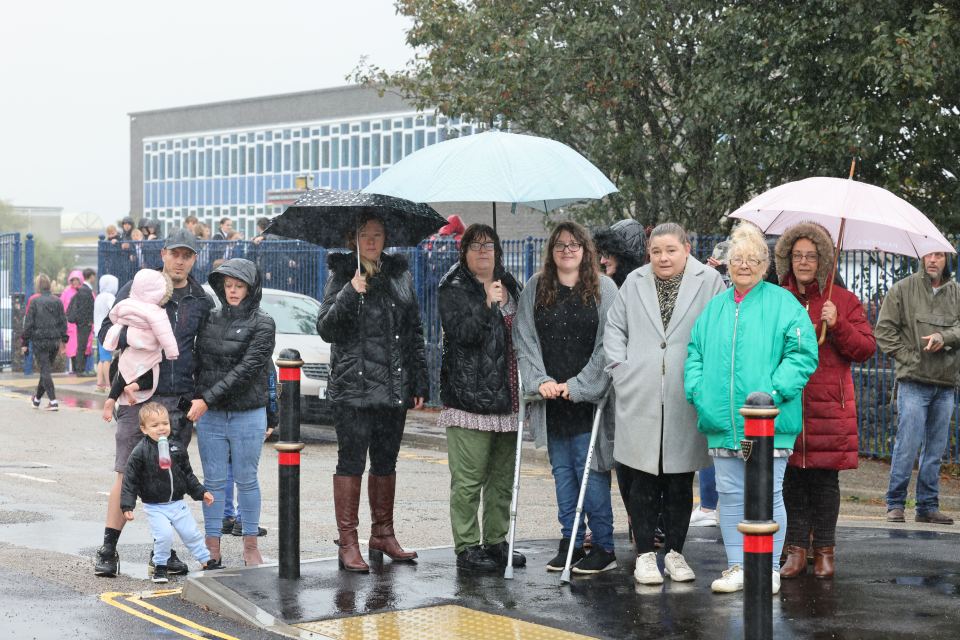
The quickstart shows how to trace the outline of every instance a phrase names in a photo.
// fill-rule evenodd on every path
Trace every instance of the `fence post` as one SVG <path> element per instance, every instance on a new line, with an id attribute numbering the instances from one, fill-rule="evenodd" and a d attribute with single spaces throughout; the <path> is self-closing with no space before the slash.
<path id="1" fill-rule="evenodd" d="M 300 452 L 304 447 L 304 443 L 300 442 L 300 387 L 302 360 L 298 351 L 293 349 L 284 349 L 275 363 L 279 369 L 280 439 L 274 446 L 278 452 L 279 474 L 279 577 L 285 579 L 295 579 L 300 577 Z"/>
<path id="2" fill-rule="evenodd" d="M 106 236 L 101 233 L 98 237 L 97 249 L 98 247 L 97 270 L 98 276 L 110 273 L 106 269 L 106 258 L 104 248 L 104 244 L 106 240 Z M 117 275 L 116 273 L 111 275 Z"/>
<path id="3" fill-rule="evenodd" d="M 534 248 L 532 236 L 528 236 L 525 242 L 524 273 L 524 282 L 528 281 L 532 276 L 534 272 Z"/>
<path id="4" fill-rule="evenodd" d="M 33 233 L 28 233 L 26 237 L 24 257 L 24 283 L 27 299 L 34 293 L 35 254 L 35 243 Z"/>
<path id="5" fill-rule="evenodd" d="M 11 273 L 12 277 L 10 293 L 22 293 L 22 263 L 20 233 L 13 233 L 14 237 Z"/>
<path id="6" fill-rule="evenodd" d="M 773 458 L 774 420 L 779 412 L 769 394 L 762 392 L 753 392 L 747 398 L 743 407 L 739 410 L 744 419 L 744 439 L 740 442 L 745 461 L 744 520 L 738 524 L 738 530 L 743 534 L 744 566 L 744 637 L 750 640 L 772 640 L 772 588 L 773 534 L 780 528 L 773 518 Z"/>

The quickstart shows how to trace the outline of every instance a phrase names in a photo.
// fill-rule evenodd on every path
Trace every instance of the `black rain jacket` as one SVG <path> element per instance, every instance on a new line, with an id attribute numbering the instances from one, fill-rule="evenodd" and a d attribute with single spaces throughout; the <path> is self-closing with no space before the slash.
<path id="1" fill-rule="evenodd" d="M 275 340 L 275 323 L 271 316 L 261 309 L 262 285 L 260 272 L 254 263 L 246 259 L 236 258 L 227 261 L 210 274 L 208 281 L 221 302 L 221 307 L 210 313 L 197 338 L 194 359 L 197 364 L 197 391 L 195 397 L 202 398 L 210 409 L 225 411 L 245 411 L 267 406 L 269 390 L 268 386 Z M 227 303 L 224 288 L 224 276 L 236 278 L 246 283 L 249 288 L 247 296 L 235 308 Z"/>
<path id="2" fill-rule="evenodd" d="M 37 297 L 30 301 L 24 324 L 23 332 L 21 337 L 22 345 L 27 347 L 29 342 L 33 341 L 38 348 L 49 349 L 61 342 L 65 345 L 68 340 L 67 331 L 67 321 L 61 300 L 51 294 L 49 290 L 45 290 Z"/>
<path id="3" fill-rule="evenodd" d="M 168 439 L 172 464 L 170 469 L 161 469 L 159 465 L 158 443 L 145 435 L 131 453 L 126 466 L 123 479 L 120 505 L 123 512 L 134 511 L 138 496 L 143 503 L 152 504 L 164 503 L 182 499 L 185 493 L 195 500 L 202 500 L 205 489 L 192 470 L 187 451 L 174 439 Z"/>
<path id="4" fill-rule="evenodd" d="M 85 284 L 81 284 L 72 298 L 68 306 L 67 313 L 67 318 L 68 322 L 73 323 L 79 326 L 91 326 L 93 322 L 95 300 L 92 290 Z"/>
<path id="5" fill-rule="evenodd" d="M 367 294 L 359 295 L 350 282 L 357 269 L 356 253 L 331 253 L 328 257 L 329 274 L 317 323 L 318 334 L 331 345 L 331 371 L 326 394 L 331 402 L 355 408 L 410 408 L 414 397 L 428 397 L 429 389 L 419 306 L 405 257 L 397 255 L 382 254 L 381 270 L 367 281 Z"/>
<path id="6" fill-rule="evenodd" d="M 507 330 L 503 315 L 497 306 L 487 308 L 483 284 L 459 261 L 447 273 L 440 282 L 438 293 L 440 317 L 443 329 L 443 352 L 441 372 L 441 400 L 445 406 L 477 414 L 510 414 L 512 407 L 507 348 Z M 512 275 L 500 269 L 495 275 L 515 300 L 519 302 L 521 287 Z"/>

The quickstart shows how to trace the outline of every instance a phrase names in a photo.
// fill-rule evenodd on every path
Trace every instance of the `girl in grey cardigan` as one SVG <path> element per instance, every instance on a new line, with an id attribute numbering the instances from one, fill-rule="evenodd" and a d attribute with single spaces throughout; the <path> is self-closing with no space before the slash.
<path id="1" fill-rule="evenodd" d="M 599 274 L 594 247 L 587 231 L 575 222 L 564 222 L 557 226 L 546 245 L 543 269 L 529 280 L 521 296 L 513 333 L 522 383 L 525 393 L 539 392 L 546 400 L 531 405 L 527 414 L 538 447 L 547 446 L 555 483 L 562 537 L 557 556 L 547 564 L 548 570 L 560 571 L 564 568 L 588 448 L 594 409 L 605 396 L 610 380 L 604 369 L 603 335 L 607 312 L 617 296 L 617 288 L 612 280 Z M 610 495 L 614 424 L 604 418 L 598 437 L 583 508 L 594 538 L 594 546 L 590 556 L 584 556 L 582 546 L 584 527 L 579 529 L 574 545 L 575 573 L 596 573 L 614 568 L 612 509 Z"/>

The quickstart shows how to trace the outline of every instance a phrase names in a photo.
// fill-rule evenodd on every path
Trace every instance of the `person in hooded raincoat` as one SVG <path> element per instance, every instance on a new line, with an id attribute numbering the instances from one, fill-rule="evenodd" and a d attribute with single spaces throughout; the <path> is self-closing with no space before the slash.
<path id="1" fill-rule="evenodd" d="M 95 300 L 94 309 L 94 320 L 93 325 L 94 331 L 98 332 L 103 321 L 108 315 L 115 301 L 119 285 L 117 277 L 113 275 L 104 275 L 99 278 L 98 285 L 99 292 Z M 96 390 L 102 393 L 107 391 L 110 386 L 109 371 L 113 353 L 105 348 L 98 335 L 97 341 L 98 349 L 98 359 L 96 367 L 97 381 Z"/>
<path id="2" fill-rule="evenodd" d="M 84 371 L 76 371 L 77 358 L 78 354 L 90 355 L 92 344 L 92 331 L 86 331 L 85 336 L 85 343 L 82 348 L 78 346 L 78 325 L 74 322 L 68 322 L 68 340 L 65 346 L 65 354 L 73 365 L 73 373 L 79 375 Z M 68 285 L 61 294 L 60 298 L 65 313 L 69 313 L 69 306 L 73 299 L 84 285 L 83 273 L 79 268 L 71 271 L 68 277 Z"/>

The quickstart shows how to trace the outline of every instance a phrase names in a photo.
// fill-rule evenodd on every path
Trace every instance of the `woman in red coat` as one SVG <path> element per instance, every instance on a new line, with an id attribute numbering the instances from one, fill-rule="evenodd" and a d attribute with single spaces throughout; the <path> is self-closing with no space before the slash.
<path id="1" fill-rule="evenodd" d="M 788 523 L 785 544 L 786 560 L 780 571 L 781 578 L 794 578 L 807 570 L 806 549 L 812 532 L 814 555 L 814 573 L 817 578 L 831 578 L 834 573 L 835 532 L 840 503 L 839 470 L 856 468 L 858 464 L 857 408 L 850 362 L 863 362 L 875 354 L 876 342 L 860 302 L 854 294 L 835 283 L 828 301 L 826 291 L 833 264 L 834 246 L 828 232 L 818 224 L 802 223 L 788 229 L 780 238 L 775 247 L 776 264 L 781 286 L 793 292 L 805 307 L 819 334 L 822 321 L 827 323 L 826 338 L 819 348 L 819 364 L 803 392 L 803 430 L 798 437 L 785 474 L 783 491 Z"/>

